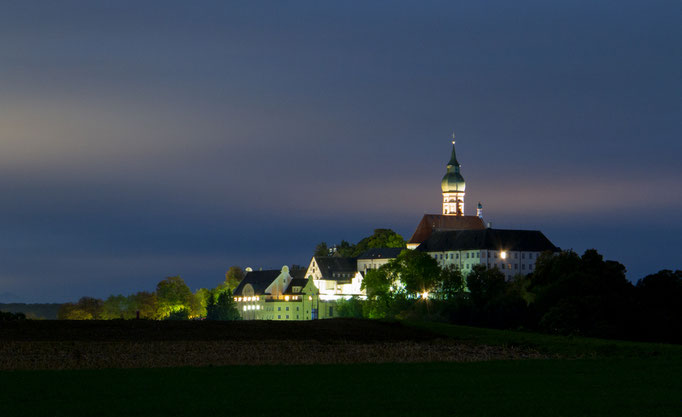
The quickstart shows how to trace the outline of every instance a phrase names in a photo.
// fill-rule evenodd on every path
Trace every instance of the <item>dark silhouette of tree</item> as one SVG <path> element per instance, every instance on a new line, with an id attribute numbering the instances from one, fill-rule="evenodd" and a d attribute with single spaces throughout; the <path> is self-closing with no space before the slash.
<path id="1" fill-rule="evenodd" d="M 453 265 L 449 265 L 441 269 L 441 270 L 436 288 L 436 293 L 437 297 L 444 300 L 453 299 L 456 297 L 461 295 L 467 288 L 465 279 L 460 269 Z"/>
<path id="2" fill-rule="evenodd" d="M 329 256 L 329 250 L 328 246 L 326 242 L 321 242 L 316 245 L 314 253 L 315 258 L 316 257 L 324 257 Z"/>
<path id="3" fill-rule="evenodd" d="M 212 291 L 206 306 L 206 320 L 221 320 L 225 321 L 232 320 L 239 320 L 240 316 L 235 302 L 229 289 L 221 291 Z"/>
<path id="4" fill-rule="evenodd" d="M 314 256 L 320 257 L 327 256 L 352 257 L 357 257 L 365 251 L 374 248 L 406 248 L 406 242 L 402 236 L 390 229 L 375 229 L 373 234 L 360 240 L 357 244 L 352 244 L 344 240 L 334 246 L 331 254 L 330 249 L 326 242 L 320 242 L 315 249 Z"/>
<path id="5" fill-rule="evenodd" d="M 406 248 L 406 242 L 402 236 L 390 229 L 375 229 L 372 235 L 361 240 L 355 245 L 350 255 L 352 257 L 357 257 L 368 249 L 379 248 Z"/>
<path id="6" fill-rule="evenodd" d="M 654 274 L 649 275 L 638 281 L 635 288 L 638 304 L 637 308 L 636 325 L 638 332 L 642 339 L 654 341 L 664 341 L 674 343 L 682 343 L 682 271 L 662 270 Z"/>
<path id="7" fill-rule="evenodd" d="M 588 250 L 580 257 L 570 250 L 556 254 L 544 254 L 539 258 L 528 289 L 535 294 L 535 299 L 531 307 L 535 315 L 535 320 L 542 331 L 565 334 L 578 334 L 605 337 L 624 337 L 632 331 L 627 323 L 632 319 L 633 285 L 626 279 L 624 266 L 614 261 L 605 261 L 597 250 Z"/>
<path id="8" fill-rule="evenodd" d="M 58 313 L 58 319 L 65 320 L 87 320 L 100 319 L 102 318 L 103 304 L 102 300 L 90 297 L 83 297 L 76 303 L 66 303 L 61 306 Z"/>

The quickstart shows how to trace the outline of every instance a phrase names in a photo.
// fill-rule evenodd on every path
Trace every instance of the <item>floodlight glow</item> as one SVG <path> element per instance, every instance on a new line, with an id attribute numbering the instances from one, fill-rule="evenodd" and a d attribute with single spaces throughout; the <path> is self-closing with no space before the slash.
<path id="1" fill-rule="evenodd" d="M 424 291 L 422 294 L 422 298 L 425 299 L 427 299 L 429 295 L 429 292 L 428 291 Z"/>
<path id="2" fill-rule="evenodd" d="M 507 253 L 506 251 L 502 251 L 500 254 L 500 256 L 502 259 L 506 259 L 507 257 Z"/>

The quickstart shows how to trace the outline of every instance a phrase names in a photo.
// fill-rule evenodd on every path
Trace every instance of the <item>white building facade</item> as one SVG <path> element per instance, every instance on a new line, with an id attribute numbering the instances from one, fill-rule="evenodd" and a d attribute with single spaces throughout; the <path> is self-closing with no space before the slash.
<path id="1" fill-rule="evenodd" d="M 560 251 L 540 231 L 518 230 L 485 229 L 480 230 L 445 231 L 434 233 L 416 249 L 427 253 L 437 260 L 442 268 L 453 264 L 465 274 L 469 273 L 475 265 L 483 265 L 489 268 L 498 268 L 508 280 L 515 275 L 532 273 L 535 268 L 535 264 L 540 254 L 547 251 L 552 252 Z"/>

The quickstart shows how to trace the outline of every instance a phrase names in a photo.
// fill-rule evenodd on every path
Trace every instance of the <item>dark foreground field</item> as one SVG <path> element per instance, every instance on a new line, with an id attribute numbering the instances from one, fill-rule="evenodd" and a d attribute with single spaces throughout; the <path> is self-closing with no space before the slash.
<path id="1" fill-rule="evenodd" d="M 430 323 L 405 324 L 347 320 L 306 323 L 249 323 L 63 322 L 0 325 L 1 360 L 23 369 L 54 368 L 101 368 L 109 361 L 120 361 L 131 346 L 141 347 L 142 369 L 0 370 L 0 416 L 178 416 L 215 415 L 264 416 L 681 416 L 682 408 L 682 346 L 552 336 Z M 165 367 L 178 357 L 210 365 L 221 357 L 240 357 L 242 366 Z M 31 360 L 20 359 L 23 353 L 11 350 L 24 345 Z M 238 353 L 220 348 L 239 346 Z M 161 351 L 148 351 L 156 345 Z"/>
<path id="2" fill-rule="evenodd" d="M 3 416 L 206 416 L 223 415 L 246 416 L 611 416 L 682 416 L 682 368 L 679 361 L 632 359 L 534 360 L 460 363 L 242 366 L 211 368 L 179 368 L 91 371 L 93 370 L 0 372 L 0 402 Z"/>
<path id="3" fill-rule="evenodd" d="M 242 365 L 364 363 L 456 361 L 460 362 L 481 360 L 535 358 L 546 357 L 532 349 L 514 346 L 474 344 L 456 340 L 428 329 L 422 329 L 393 322 L 348 319 L 298 322 L 241 321 L 237 322 L 163 321 L 29 321 L 4 323 L 0 325 L 0 370 L 80 369 Z"/>

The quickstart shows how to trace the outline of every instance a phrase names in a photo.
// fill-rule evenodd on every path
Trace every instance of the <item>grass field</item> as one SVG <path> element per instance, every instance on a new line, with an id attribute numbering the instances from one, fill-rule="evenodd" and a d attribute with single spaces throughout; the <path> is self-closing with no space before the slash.
<path id="1" fill-rule="evenodd" d="M 123 369 L 44 371 L 0 371 L 0 416 L 207 416 L 224 415 L 247 416 L 592 416 L 682 416 L 682 347 L 678 346 L 563 337 L 427 323 L 411 323 L 413 327 L 470 345 L 493 345 L 530 347 L 554 357 L 549 359 L 480 361 L 467 363 L 449 362 L 416 363 L 236 366 L 191 368 Z M 352 323 L 344 322 L 344 337 L 351 333 Z M 359 328 L 366 330 L 367 323 L 358 323 Z M 399 335 L 391 329 L 391 338 Z"/>
<path id="2" fill-rule="evenodd" d="M 13 371 L 0 374 L 0 402 L 3 416 L 205 416 L 224 415 L 247 416 L 582 416 L 682 416 L 682 369 L 680 362 L 661 359 L 607 359 L 603 360 L 536 360 L 463 363 L 383 364 L 186 368 L 91 371 Z"/>
<path id="3" fill-rule="evenodd" d="M 682 360 L 682 345 L 655 343 L 647 343 L 580 337 L 551 335 L 529 332 L 501 330 L 454 325 L 434 322 L 413 322 L 409 324 L 415 328 L 432 332 L 465 343 L 472 343 L 478 345 L 503 346 L 513 346 L 533 349 L 541 353 L 568 358 L 645 358 L 664 357 Z"/>

